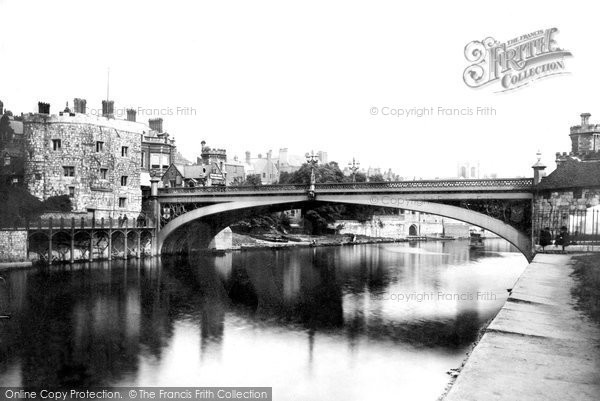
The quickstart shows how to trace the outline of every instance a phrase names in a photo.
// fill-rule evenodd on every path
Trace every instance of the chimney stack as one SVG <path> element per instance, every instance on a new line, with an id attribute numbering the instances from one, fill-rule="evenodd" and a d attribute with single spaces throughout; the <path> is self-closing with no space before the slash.
<path id="1" fill-rule="evenodd" d="M 50 104 L 48 103 L 42 102 L 38 102 L 38 113 L 41 114 L 50 114 Z"/>
<path id="2" fill-rule="evenodd" d="M 4 102 L 0 101 L 0 116 L 4 114 L 3 111 L 3 103 Z"/>
<path id="3" fill-rule="evenodd" d="M 74 101 L 74 113 L 86 114 L 87 108 L 86 103 L 87 103 L 85 99 L 75 98 Z"/>
<path id="4" fill-rule="evenodd" d="M 134 109 L 127 109 L 127 121 L 136 122 L 136 110 Z"/>
<path id="5" fill-rule="evenodd" d="M 544 176 L 545 176 L 545 172 L 544 171 L 546 167 L 541 160 L 541 153 L 538 149 L 538 152 L 536 153 L 537 159 L 537 161 L 532 167 L 534 171 L 534 185 L 538 185 L 541 181 Z"/>
<path id="6" fill-rule="evenodd" d="M 246 151 L 245 154 L 245 158 L 246 164 L 250 164 L 251 162 L 251 155 L 250 151 Z"/>
<path id="7" fill-rule="evenodd" d="M 102 103 L 102 116 L 108 118 L 114 118 L 114 101 L 107 100 L 103 100 Z"/>
<path id="8" fill-rule="evenodd" d="M 150 129 L 159 132 L 157 133 L 162 133 L 163 131 L 163 119 L 161 118 L 158 118 L 154 119 L 149 119 L 149 125 Z"/>
<path id="9" fill-rule="evenodd" d="M 589 123 L 589 117 L 592 115 L 589 113 L 583 113 L 579 116 L 581 116 L 581 126 L 587 126 Z"/>

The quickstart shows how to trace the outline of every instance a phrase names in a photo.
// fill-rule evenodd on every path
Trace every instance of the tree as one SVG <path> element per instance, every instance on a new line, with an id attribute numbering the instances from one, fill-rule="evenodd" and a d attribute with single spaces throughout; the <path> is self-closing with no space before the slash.
<path id="1" fill-rule="evenodd" d="M 344 182 L 344 175 L 336 162 L 332 162 L 324 164 L 315 165 L 315 181 L 318 183 L 329 183 Z M 300 169 L 290 174 L 280 174 L 280 184 L 310 184 L 311 171 L 311 167 L 307 162 L 300 167 Z"/>
<path id="2" fill-rule="evenodd" d="M 252 174 L 247 176 L 245 181 L 241 185 L 248 186 L 258 186 L 262 185 L 262 183 L 261 178 L 259 174 Z"/>
<path id="3" fill-rule="evenodd" d="M 373 175 L 368 177 L 369 182 L 387 182 L 381 174 L 375 174 Z"/>

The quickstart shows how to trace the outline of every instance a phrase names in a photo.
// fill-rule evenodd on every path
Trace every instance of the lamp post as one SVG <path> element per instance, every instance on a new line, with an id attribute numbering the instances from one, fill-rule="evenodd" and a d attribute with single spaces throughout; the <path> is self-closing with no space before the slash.
<path id="1" fill-rule="evenodd" d="M 316 165 L 318 164 L 318 155 L 315 155 L 313 150 L 311 153 L 306 153 L 305 158 L 306 156 L 307 163 L 310 164 L 311 168 L 310 186 L 309 189 L 309 197 L 314 200 L 315 186 L 315 182 L 316 182 L 314 170 Z"/>
<path id="2" fill-rule="evenodd" d="M 352 181 L 353 183 L 356 182 L 356 173 L 357 173 L 359 169 L 360 163 L 356 161 L 354 157 L 353 156 L 352 162 L 348 164 L 349 167 L 352 173 Z"/>

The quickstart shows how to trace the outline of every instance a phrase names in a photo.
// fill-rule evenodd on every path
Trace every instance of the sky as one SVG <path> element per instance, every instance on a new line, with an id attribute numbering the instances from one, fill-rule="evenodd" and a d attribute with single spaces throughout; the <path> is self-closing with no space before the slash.
<path id="1" fill-rule="evenodd" d="M 365 167 L 391 168 L 405 178 L 455 177 L 458 161 L 479 161 L 482 173 L 503 176 L 531 176 L 538 149 L 550 172 L 554 167 L 555 152 L 570 151 L 569 126 L 579 124 L 581 112 L 591 112 L 591 120 L 600 122 L 598 33 L 592 20 L 600 8 L 595 2 L 511 1 L 496 2 L 400 1 L 194 1 L 32 1 L 0 0 L 0 100 L 14 113 L 37 111 L 37 101 L 50 102 L 53 114 L 78 97 L 87 99 L 88 109 L 99 109 L 107 94 L 107 73 L 110 69 L 110 98 L 118 111 L 130 107 L 138 109 L 138 122 L 162 116 L 165 130 L 174 136 L 181 154 L 194 161 L 203 139 L 212 147 L 226 148 L 230 158 L 249 150 L 253 155 L 286 147 L 294 154 L 323 150 L 343 167 L 354 157 Z M 524 34 L 553 27 L 558 28 L 557 45 L 573 53 L 565 62 L 566 74 L 540 80 L 517 90 L 497 94 L 494 87 L 470 88 L 463 81 L 463 72 L 469 64 L 464 55 L 465 44 L 491 36 L 501 42 Z M 419 117 L 382 116 L 384 110 L 434 107 L 434 115 Z M 438 115 L 439 107 L 449 109 L 492 107 L 496 115 Z"/>

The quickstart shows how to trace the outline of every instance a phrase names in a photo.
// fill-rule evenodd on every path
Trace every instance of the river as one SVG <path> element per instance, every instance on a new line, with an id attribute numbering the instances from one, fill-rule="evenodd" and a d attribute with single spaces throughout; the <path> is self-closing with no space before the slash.
<path id="1" fill-rule="evenodd" d="M 118 261 L 1 272 L 6 281 L 0 284 L 0 314 L 11 314 L 11 320 L 0 320 L 0 384 L 14 386 L 273 386 L 274 400 L 436 400 L 449 381 L 448 369 L 459 367 L 476 339 L 479 331 L 499 310 L 528 262 L 502 239 L 485 240 L 485 250 L 470 250 L 468 241 L 381 244 L 235 252 L 220 256 L 196 256 L 185 262 L 171 259 Z"/>

